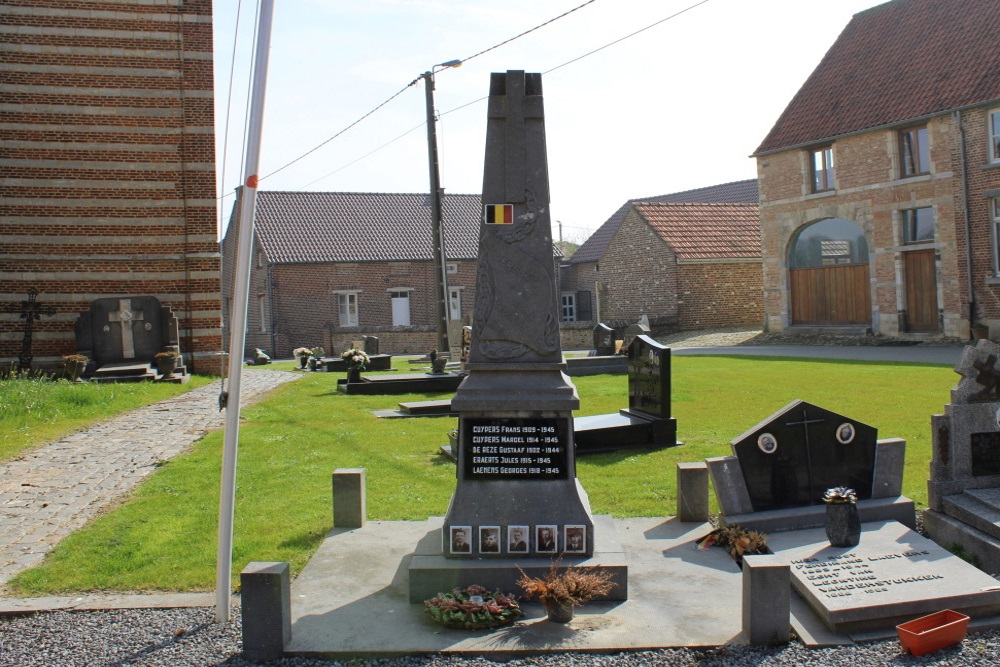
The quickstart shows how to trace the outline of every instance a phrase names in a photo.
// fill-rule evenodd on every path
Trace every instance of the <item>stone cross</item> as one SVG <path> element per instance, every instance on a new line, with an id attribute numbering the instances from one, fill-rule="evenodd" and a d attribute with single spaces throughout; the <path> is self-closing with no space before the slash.
<path id="1" fill-rule="evenodd" d="M 20 318 L 25 320 L 25 324 L 22 342 L 22 348 L 19 355 L 18 366 L 20 370 L 28 370 L 33 360 L 32 345 L 33 324 L 35 320 L 39 320 L 41 315 L 52 316 L 57 312 L 53 307 L 43 308 L 36 300 L 38 293 L 37 289 L 33 286 L 28 289 L 28 299 L 21 302 L 20 311 Z M 17 306 L 11 306 L 7 307 L 7 312 L 17 312 Z"/>
<path id="2" fill-rule="evenodd" d="M 123 354 L 124 359 L 135 359 L 135 348 L 132 327 L 134 321 L 143 321 L 143 311 L 132 312 L 131 299 L 119 299 L 119 311 L 108 313 L 108 318 L 110 322 L 116 322 L 120 324 Z"/>

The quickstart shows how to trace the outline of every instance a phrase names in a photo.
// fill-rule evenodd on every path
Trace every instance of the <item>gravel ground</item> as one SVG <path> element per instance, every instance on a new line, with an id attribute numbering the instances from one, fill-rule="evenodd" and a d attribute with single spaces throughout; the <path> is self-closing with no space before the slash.
<path id="1" fill-rule="evenodd" d="M 56 612 L 0 619 L 0 665 L 5 667 L 192 666 L 222 665 L 240 667 L 255 664 L 242 660 L 239 609 L 235 610 L 232 622 L 222 625 L 214 623 L 214 608 L 159 610 L 124 610 L 93 612 Z M 903 653 L 898 641 L 881 641 L 850 647 L 811 650 L 796 642 L 780 648 L 729 646 L 707 649 L 669 649 L 611 654 L 558 653 L 510 659 L 437 655 L 369 661 L 331 661 L 289 658 L 265 664 L 286 666 L 365 665 L 392 667 L 448 667 L 452 666 L 493 667 L 500 664 L 508 667 L 573 665 L 582 667 L 679 665 L 704 667 L 809 665 L 866 667 L 891 665 L 994 666 L 1000 662 L 1000 631 L 971 635 L 961 644 L 918 658 Z"/>

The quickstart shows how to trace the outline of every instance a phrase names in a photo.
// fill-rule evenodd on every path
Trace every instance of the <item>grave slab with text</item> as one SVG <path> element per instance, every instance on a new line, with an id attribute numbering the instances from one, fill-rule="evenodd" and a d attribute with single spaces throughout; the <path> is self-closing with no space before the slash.
<path id="1" fill-rule="evenodd" d="M 1000 582 L 947 551 L 937 544 L 894 520 L 865 524 L 859 545 L 848 548 L 831 547 L 823 528 L 778 533 L 770 536 L 768 545 L 772 552 L 790 565 L 793 586 L 831 630 L 848 634 L 892 627 L 901 622 L 944 609 L 952 609 L 973 617 L 994 615 L 1000 612 Z"/>

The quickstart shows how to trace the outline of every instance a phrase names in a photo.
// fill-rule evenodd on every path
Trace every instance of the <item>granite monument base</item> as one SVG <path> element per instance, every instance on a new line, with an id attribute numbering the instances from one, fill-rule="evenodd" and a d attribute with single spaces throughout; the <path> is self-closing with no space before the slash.
<path id="1" fill-rule="evenodd" d="M 509 592 L 520 591 L 515 582 L 520 576 L 518 565 L 531 577 L 544 577 L 554 559 L 545 557 L 531 557 L 499 559 L 457 559 L 444 557 L 441 553 L 443 517 L 432 517 L 427 521 L 428 531 L 417 545 L 408 567 L 410 603 L 417 603 L 454 588 L 477 584 L 492 590 L 497 588 Z M 601 568 L 614 572 L 617 585 L 609 595 L 599 600 L 620 601 L 628 599 L 628 562 L 611 516 L 598 515 L 593 517 L 595 546 L 593 558 L 564 555 L 560 565 L 587 568 Z"/>
<path id="2" fill-rule="evenodd" d="M 386 354 L 375 354 L 369 356 L 369 362 L 365 370 L 368 371 L 387 371 L 391 370 L 391 363 L 392 355 Z M 323 368 L 326 372 L 347 372 L 347 367 L 346 361 L 340 358 L 324 358 L 320 360 Z"/>
<path id="3" fill-rule="evenodd" d="M 824 527 L 826 520 L 826 504 L 786 508 L 741 514 L 720 515 L 719 520 L 724 525 L 738 525 L 746 529 L 774 533 L 820 527 Z M 862 523 L 886 520 L 896 521 L 912 529 L 916 528 L 915 504 L 912 500 L 904 496 L 856 501 Z"/>
<path id="4" fill-rule="evenodd" d="M 860 543 L 854 547 L 840 548 L 831 546 L 823 528 L 778 533 L 770 536 L 768 545 L 774 554 L 790 565 L 792 585 L 830 630 L 840 633 L 866 632 L 879 628 L 891 628 L 902 622 L 945 609 L 951 609 L 973 617 L 994 615 L 1000 612 L 1000 585 L 995 579 L 947 551 L 935 543 L 896 521 L 864 523 Z"/>
<path id="5" fill-rule="evenodd" d="M 677 424 L 675 418 L 663 419 L 623 409 L 616 413 L 574 418 L 574 438 L 578 454 L 597 452 L 616 451 L 621 449 L 638 448 L 658 449 L 684 444 L 676 439 Z"/>
<path id="6" fill-rule="evenodd" d="M 1000 517 L 995 509 L 991 511 L 987 510 L 970 517 L 965 513 L 977 508 L 969 508 L 967 500 L 960 497 L 944 496 L 947 512 L 941 512 L 931 509 L 925 509 L 923 513 L 923 525 L 927 533 L 934 541 L 943 546 L 959 545 L 969 554 L 977 559 L 979 567 L 989 572 L 1000 572 Z M 959 502 L 966 505 L 961 513 L 955 510 Z"/>
<path id="7" fill-rule="evenodd" d="M 120 362 L 104 364 L 91 374 L 83 377 L 92 382 L 133 382 L 152 381 L 157 378 L 157 372 L 154 365 L 149 362 Z"/>
<path id="8" fill-rule="evenodd" d="M 577 377 L 604 374 L 626 374 L 628 370 L 627 356 L 619 355 L 571 357 L 566 358 L 566 375 L 573 377 Z"/>

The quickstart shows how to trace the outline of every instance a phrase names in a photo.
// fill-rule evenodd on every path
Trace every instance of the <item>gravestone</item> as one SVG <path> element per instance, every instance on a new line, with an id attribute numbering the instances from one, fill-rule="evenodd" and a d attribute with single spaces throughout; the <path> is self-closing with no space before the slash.
<path id="1" fill-rule="evenodd" d="M 624 591 L 627 571 L 622 553 L 601 553 L 594 544 L 609 544 L 612 522 L 600 523 L 602 536 L 597 536 L 587 497 L 576 476 L 572 412 L 580 406 L 577 391 L 566 375 L 560 340 L 555 265 L 553 261 L 541 75 L 513 71 L 491 75 L 483 191 L 484 212 L 480 227 L 479 258 L 468 373 L 450 404 L 459 416 L 457 482 L 437 543 L 438 555 L 415 554 L 409 572 L 411 599 L 428 590 L 447 590 L 456 585 L 487 582 L 511 591 L 519 574 L 515 562 L 528 573 L 544 574 L 554 559 L 571 547 L 562 564 L 595 567 L 599 564 L 614 571 Z M 499 544 L 484 541 L 486 535 L 500 535 Z"/>
<path id="2" fill-rule="evenodd" d="M 379 354 L 379 337 L 372 335 L 363 336 L 364 346 L 364 352 L 370 356 Z"/>
<path id="3" fill-rule="evenodd" d="M 823 528 L 778 533 L 769 536 L 768 546 L 777 558 L 790 565 L 792 585 L 828 628 L 835 632 L 851 634 L 892 628 L 899 623 L 944 609 L 951 609 L 975 617 L 1000 613 L 1000 590 L 995 579 L 912 530 L 895 521 L 881 521 L 865 524 L 859 545 L 848 548 L 831 547 Z"/>
<path id="4" fill-rule="evenodd" d="M 99 381 L 133 381 L 139 379 L 148 379 L 154 365 L 154 354 L 166 350 L 180 351 L 178 322 L 171 309 L 162 305 L 157 298 L 150 296 L 99 298 L 93 301 L 88 312 L 81 314 L 75 324 L 76 351 L 93 359 L 96 366 L 92 379 Z M 186 379 L 186 369 L 179 365 L 175 373 L 179 379 Z"/>
<path id="5" fill-rule="evenodd" d="M 639 334 L 633 338 L 627 353 L 628 372 L 629 406 L 618 413 L 580 417 L 574 420 L 577 453 L 608 451 L 634 447 L 657 448 L 679 445 L 676 438 L 676 420 L 671 416 L 670 348 L 662 345 L 647 336 Z"/>
<path id="6" fill-rule="evenodd" d="M 951 393 L 951 403 L 945 406 L 945 413 L 932 416 L 932 456 L 928 489 L 928 508 L 924 513 L 925 527 L 932 538 L 943 544 L 959 544 L 979 559 L 981 565 L 989 571 L 1000 571 L 1000 392 L 1000 345 L 985 339 L 973 346 L 967 346 L 955 369 L 962 377 Z"/>
<path id="7" fill-rule="evenodd" d="M 593 343 L 596 356 L 608 356 L 615 354 L 614 341 L 614 330 L 606 324 L 600 323 L 595 326 L 593 333 Z"/>
<path id="8" fill-rule="evenodd" d="M 843 486 L 855 489 L 862 520 L 895 519 L 911 527 L 915 524 L 912 501 L 901 496 L 905 442 L 897 439 L 879 441 L 875 427 L 797 399 L 730 442 L 733 456 L 712 458 L 707 461 L 724 523 L 737 523 L 744 527 L 771 531 L 790 530 L 824 524 L 826 511 L 821 497 L 828 488 Z"/>
<path id="9" fill-rule="evenodd" d="M 12 304 L 6 308 L 7 312 L 19 314 L 20 319 L 25 320 L 22 338 L 22 345 L 18 360 L 18 368 L 21 372 L 30 370 L 33 361 L 32 344 L 34 324 L 42 315 L 53 316 L 56 312 L 54 308 L 50 306 L 43 307 L 37 300 L 38 290 L 33 286 L 28 289 L 27 299 L 21 302 L 20 307 Z"/>
<path id="10" fill-rule="evenodd" d="M 645 335 L 651 332 L 648 318 L 644 313 L 637 323 L 629 325 L 624 329 L 622 340 L 622 349 L 628 349 L 633 339 L 639 335 Z"/>

